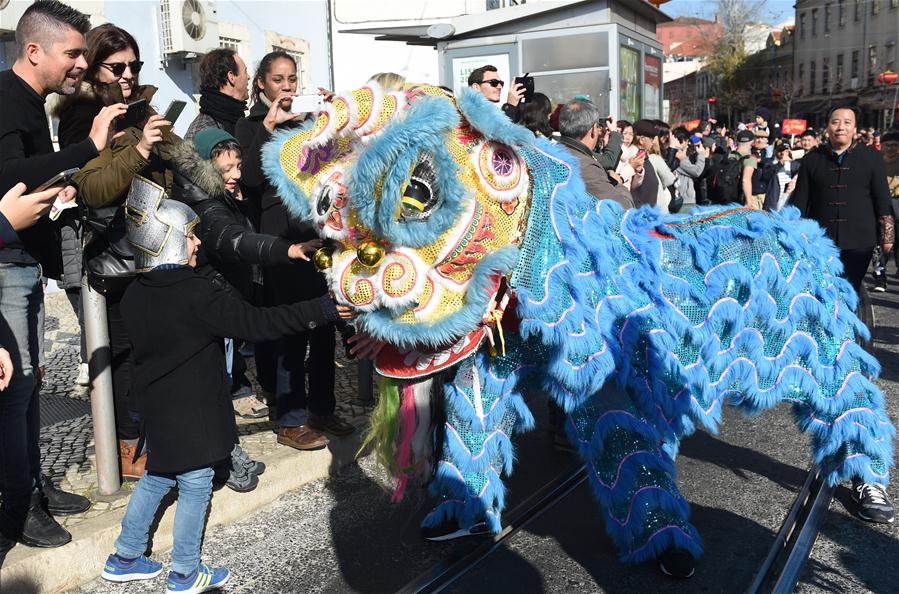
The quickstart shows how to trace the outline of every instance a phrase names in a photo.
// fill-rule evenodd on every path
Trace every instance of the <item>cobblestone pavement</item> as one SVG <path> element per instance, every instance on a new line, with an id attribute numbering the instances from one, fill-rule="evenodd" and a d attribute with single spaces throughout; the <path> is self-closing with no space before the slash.
<path id="1" fill-rule="evenodd" d="M 41 391 L 42 421 L 40 444 L 43 472 L 65 490 L 90 496 L 97 486 L 89 392 L 87 388 L 75 384 L 78 373 L 80 336 L 77 320 L 64 292 L 45 295 L 45 376 Z M 337 414 L 359 428 L 364 425 L 371 407 L 359 403 L 356 399 L 358 388 L 356 363 L 345 359 L 342 348 L 338 346 L 337 352 L 338 364 L 336 379 Z M 265 420 L 250 421 L 237 419 L 238 427 L 242 447 L 253 457 L 262 456 L 279 447 L 272 424 Z M 64 526 L 70 527 L 127 504 L 127 497 L 123 496 L 110 502 L 95 502 L 89 510 L 82 514 L 57 518 Z M 250 357 L 248 375 L 257 390 L 253 363 Z M 124 494 L 129 493 L 134 483 L 124 483 Z"/>

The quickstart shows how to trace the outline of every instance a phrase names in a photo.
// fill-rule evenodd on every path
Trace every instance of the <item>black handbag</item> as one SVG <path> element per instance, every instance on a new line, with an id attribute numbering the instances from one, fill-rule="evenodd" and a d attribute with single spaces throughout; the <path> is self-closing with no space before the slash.
<path id="1" fill-rule="evenodd" d="M 105 294 L 124 291 L 135 277 L 135 268 L 132 247 L 127 239 L 124 209 L 124 205 L 95 208 L 84 208 L 84 217 L 85 227 L 90 231 L 90 237 L 84 248 L 84 266 L 88 281 L 96 291 Z"/>

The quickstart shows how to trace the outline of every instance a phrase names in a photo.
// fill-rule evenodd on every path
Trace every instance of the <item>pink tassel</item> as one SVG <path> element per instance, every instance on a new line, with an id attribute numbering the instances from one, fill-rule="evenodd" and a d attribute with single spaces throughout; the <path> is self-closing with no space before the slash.
<path id="1" fill-rule="evenodd" d="M 397 465 L 400 471 L 392 500 L 397 503 L 403 499 L 408 482 L 409 475 L 412 471 L 410 467 L 412 460 L 412 445 L 416 427 L 415 401 L 413 383 L 406 383 L 402 385 L 401 394 L 399 442 L 397 450 Z"/>

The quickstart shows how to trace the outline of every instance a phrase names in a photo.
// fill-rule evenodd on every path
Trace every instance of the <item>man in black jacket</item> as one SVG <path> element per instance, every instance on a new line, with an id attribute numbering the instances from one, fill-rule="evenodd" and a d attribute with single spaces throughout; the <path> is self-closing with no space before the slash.
<path id="1" fill-rule="evenodd" d="M 200 112 L 190 125 L 185 135 L 185 139 L 189 140 L 202 130 L 211 127 L 221 128 L 230 134 L 234 134 L 237 121 L 245 116 L 246 104 L 249 95 L 248 82 L 248 72 L 244 62 L 232 48 L 218 48 L 206 54 L 200 64 Z"/>
<path id="2" fill-rule="evenodd" d="M 13 352 L 15 369 L 11 383 L 0 398 L 0 490 L 2 494 L 3 532 L 29 546 L 59 547 L 71 540 L 71 535 L 46 513 L 78 513 L 90 507 L 88 499 L 60 491 L 40 473 L 39 426 L 39 386 L 43 309 L 42 274 L 53 277 L 59 273 L 59 244 L 49 220 L 42 219 L 28 229 L 5 228 L 0 255 L 0 312 L 2 316 L 0 342 Z M 106 146 L 112 119 L 126 111 L 122 104 L 105 108 L 94 120 L 89 138 L 54 154 L 44 108 L 45 98 L 52 93 L 71 94 L 86 65 L 84 35 L 91 27 L 87 16 L 55 0 L 42 0 L 28 7 L 16 28 L 17 59 L 12 68 L 0 75 L 0 195 L 22 181 L 31 190 L 60 171 L 82 166 Z M 71 198 L 75 190 L 66 188 L 64 197 Z"/>
<path id="3" fill-rule="evenodd" d="M 889 191 L 883 161 L 877 151 L 871 147 L 855 143 L 857 115 L 853 108 L 836 107 L 828 116 L 828 142 L 813 149 L 803 157 L 791 203 L 802 211 L 803 216 L 817 221 L 838 246 L 846 278 L 859 293 L 876 243 L 885 253 L 889 253 L 893 247 L 894 233 Z M 883 486 L 854 481 L 852 493 L 859 505 L 859 515 L 862 519 L 878 522 L 893 522 L 894 512 Z"/>

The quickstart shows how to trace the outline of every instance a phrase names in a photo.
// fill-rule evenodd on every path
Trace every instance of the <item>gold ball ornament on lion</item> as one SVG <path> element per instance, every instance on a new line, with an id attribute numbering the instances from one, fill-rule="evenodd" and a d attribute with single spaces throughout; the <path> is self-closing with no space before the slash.
<path id="1" fill-rule="evenodd" d="M 313 254 L 313 264 L 318 271 L 324 271 L 332 267 L 333 263 L 332 254 L 333 250 L 330 248 L 320 248 Z"/>
<path id="2" fill-rule="evenodd" d="M 367 267 L 372 268 L 376 267 L 383 261 L 385 254 L 383 247 L 373 242 L 365 242 L 358 247 L 357 254 L 357 258 L 360 263 Z"/>

